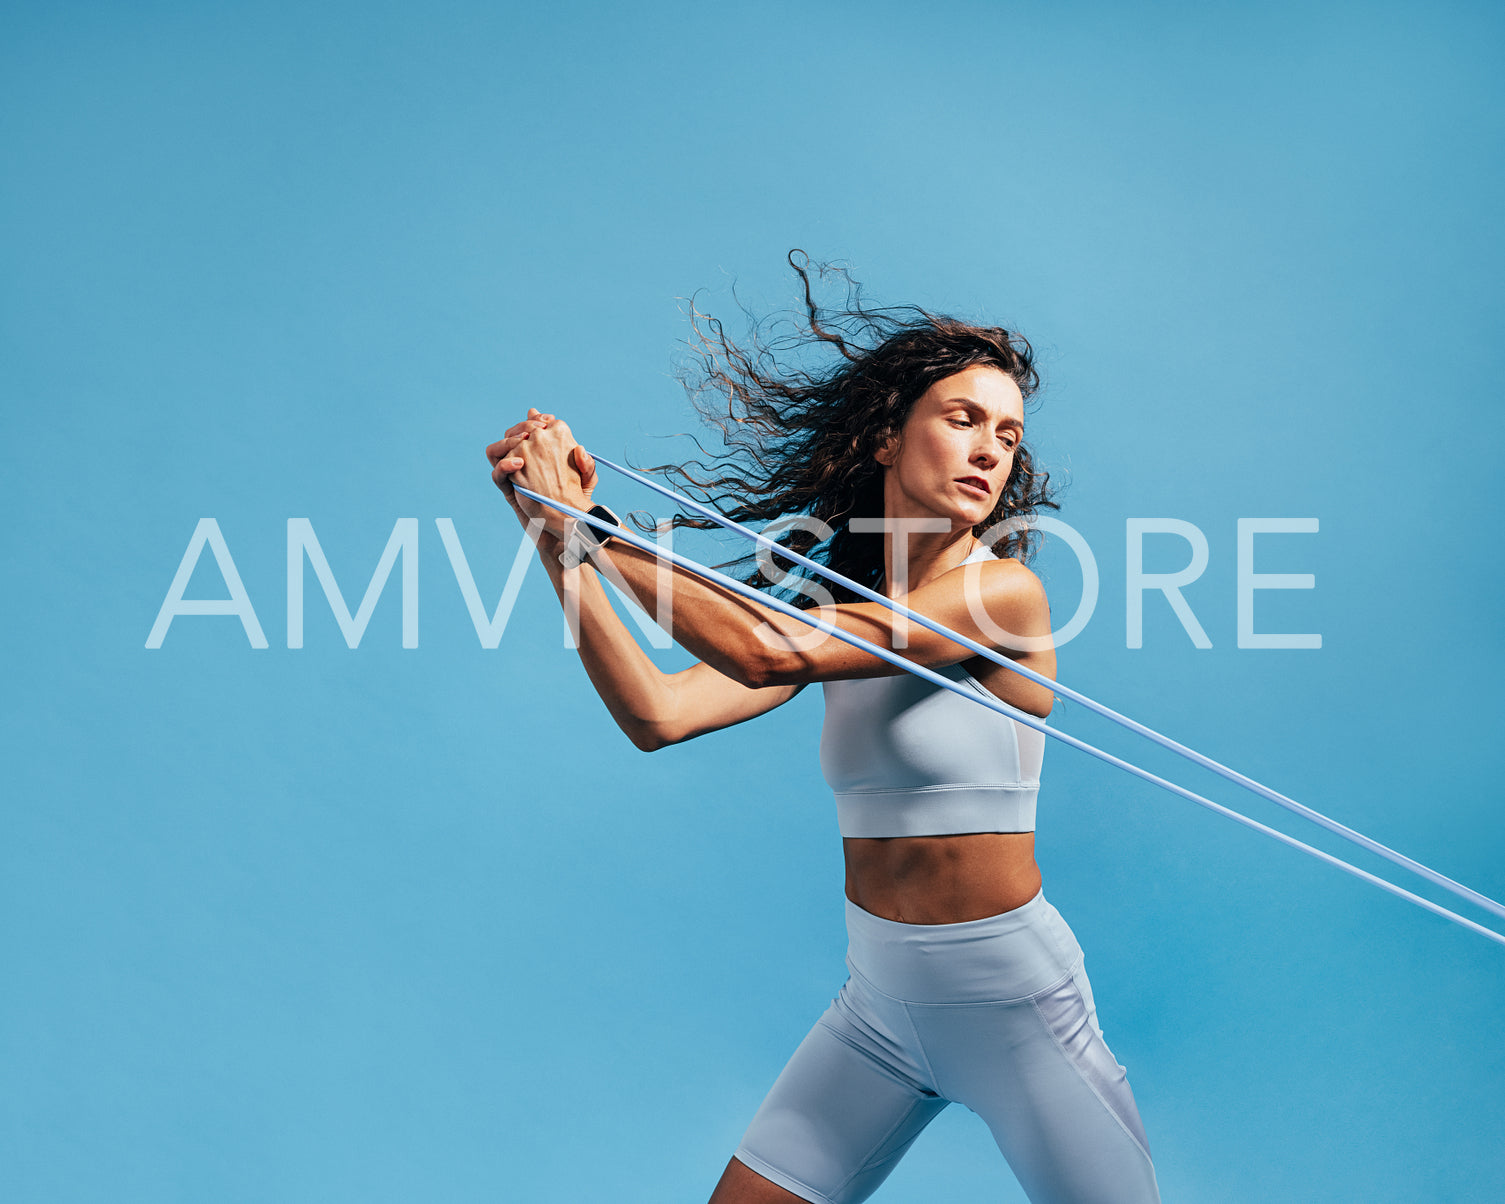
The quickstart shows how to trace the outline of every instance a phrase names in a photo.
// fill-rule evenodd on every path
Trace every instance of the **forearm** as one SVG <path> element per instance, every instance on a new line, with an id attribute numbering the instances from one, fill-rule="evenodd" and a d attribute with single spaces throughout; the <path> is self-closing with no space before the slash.
<path id="1" fill-rule="evenodd" d="M 601 568 L 688 651 L 727 677 L 753 689 L 770 684 L 773 674 L 790 659 L 779 635 L 786 628 L 802 632 L 804 625 L 665 561 L 615 538 L 596 554 Z M 666 594 L 670 614 L 660 614 L 660 592 Z"/>
<path id="2" fill-rule="evenodd" d="M 616 538 L 597 554 L 604 570 L 688 650 L 725 677 L 754 690 L 813 682 L 892 675 L 903 670 L 882 656 L 851 645 L 847 635 L 931 669 L 952 665 L 971 656 L 968 643 L 906 619 L 898 620 L 890 603 L 861 602 L 824 606 L 809 614 L 837 628 L 840 638 L 811 630 L 809 623 L 740 595 Z M 1037 577 L 1016 562 L 969 565 L 965 571 L 947 573 L 905 596 L 906 606 L 975 644 L 1025 651 L 1034 643 L 1050 650 L 1049 606 Z M 666 616 L 656 604 L 661 575 L 672 609 Z"/>
<path id="3" fill-rule="evenodd" d="M 665 563 L 662 571 L 672 616 L 659 614 L 659 558 L 616 538 L 594 554 L 599 569 L 649 613 L 686 649 L 730 681 L 754 689 L 773 683 L 798 665 L 780 634 L 803 638 L 807 626 Z M 564 539 L 568 519 L 559 508 L 532 498 L 555 499 L 581 510 L 590 509 L 595 479 L 594 461 L 574 440 L 567 425 L 530 409 L 528 420 L 513 427 L 506 438 L 487 448 L 494 480 L 505 492 L 514 485 L 522 487 L 527 499 L 508 495 L 523 522 L 539 516 L 556 540 Z M 564 601 L 564 587 L 556 584 Z"/>
<path id="4" fill-rule="evenodd" d="M 561 541 L 544 532 L 537 543 L 541 561 L 567 616 L 576 615 L 577 650 L 588 677 L 617 724 L 639 748 L 657 747 L 655 727 L 673 714 L 673 688 L 668 675 L 658 669 L 622 621 L 607 596 L 598 574 L 589 567 L 564 570 L 557 561 Z"/>

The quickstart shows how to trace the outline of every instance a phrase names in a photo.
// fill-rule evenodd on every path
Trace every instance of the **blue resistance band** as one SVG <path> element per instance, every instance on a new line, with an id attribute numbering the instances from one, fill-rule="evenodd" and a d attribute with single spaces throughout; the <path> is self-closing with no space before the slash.
<path id="1" fill-rule="evenodd" d="M 1396 896 L 1505 946 L 1505 936 L 1345 861 L 1191 791 L 1046 724 L 1043 720 L 996 699 L 968 689 L 921 665 L 706 566 L 656 544 L 631 531 L 514 483 L 516 491 L 677 567 L 832 636 L 912 674 L 1065 743 L 1096 758 L 1342 870 Z M 997 659 L 996 653 L 869 590 L 857 590 L 965 647 L 981 649 L 990 659 Z M 849 586 L 856 584 L 711 511 L 706 515 L 777 550 L 780 555 L 801 562 L 837 583 Z M 667 493 L 655 483 L 596 456 L 597 462 Z M 1048 678 L 1033 675 L 1068 698 L 1073 696 Z M 695 510 L 699 505 L 669 493 Z"/>
<path id="2" fill-rule="evenodd" d="M 893 611 L 1026 678 L 1032 680 L 1215 773 L 1438 885 L 1504 919 L 1505 906 L 1498 902 L 1202 754 L 1098 702 L 932 620 L 744 526 L 691 499 L 682 496 L 647 477 L 600 457 L 594 460 L 668 498 L 683 507 L 724 526 L 856 593 Z"/>

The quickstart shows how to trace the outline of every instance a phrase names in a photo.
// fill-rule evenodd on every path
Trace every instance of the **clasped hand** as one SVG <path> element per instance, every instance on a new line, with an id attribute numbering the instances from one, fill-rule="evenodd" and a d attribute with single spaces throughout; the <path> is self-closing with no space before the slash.
<path id="1" fill-rule="evenodd" d="M 589 510 L 597 476 L 593 459 L 575 440 L 567 423 L 530 407 L 527 418 L 509 429 L 505 437 L 486 448 L 494 481 L 525 526 L 533 519 L 542 520 L 545 531 L 562 541 L 571 519 L 560 511 L 515 492 L 514 483 L 582 510 Z"/>

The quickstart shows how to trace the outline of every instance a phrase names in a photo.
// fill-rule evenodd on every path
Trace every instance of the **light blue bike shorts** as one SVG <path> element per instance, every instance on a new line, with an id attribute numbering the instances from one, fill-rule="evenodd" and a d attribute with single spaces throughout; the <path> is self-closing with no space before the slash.
<path id="1" fill-rule="evenodd" d="M 1057 910 L 1039 893 L 1028 904 L 999 915 L 956 924 L 914 925 L 882 919 L 846 901 L 849 980 L 789 1061 L 755 1116 L 734 1156 L 762 1176 L 815 1204 L 853 1204 L 872 1195 L 927 1124 L 952 1100 L 982 1116 L 1032 1204 L 1141 1204 L 1160 1200 L 1147 1142 L 1126 1075 L 1102 1039 L 1079 944 Z"/>

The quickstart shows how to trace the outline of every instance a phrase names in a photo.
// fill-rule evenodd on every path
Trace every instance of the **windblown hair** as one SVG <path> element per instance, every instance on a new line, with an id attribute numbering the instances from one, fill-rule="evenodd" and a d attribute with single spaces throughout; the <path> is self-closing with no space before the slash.
<path id="1" fill-rule="evenodd" d="M 679 375 L 699 414 L 719 431 L 727 450 L 713 453 L 696 441 L 705 458 L 650 468 L 676 479 L 684 491 L 741 523 L 807 516 L 835 528 L 828 541 L 798 525 L 779 537 L 780 543 L 873 589 L 884 575 L 882 535 L 851 532 L 848 519 L 884 515 L 883 469 L 874 454 L 902 429 L 916 401 L 936 382 L 976 365 L 992 365 L 1011 377 L 1027 400 L 1040 385 L 1030 344 L 1020 335 L 998 327 L 979 326 L 914 306 L 870 308 L 863 304 L 860 287 L 844 268 L 812 263 L 801 251 L 792 251 L 788 261 L 803 285 L 803 311 L 784 320 L 792 329 L 779 334 L 778 319 L 760 321 L 744 308 L 752 326 L 744 346 L 728 338 L 721 323 L 690 305 L 692 358 Z M 1038 467 L 1022 442 L 997 505 L 972 531 L 980 538 L 1002 520 L 1017 516 L 1023 521 L 990 545 L 995 557 L 1031 558 L 1037 533 L 1025 524 L 1041 507 L 1058 508 L 1048 488 L 1049 474 Z M 793 582 L 810 574 L 774 552 L 775 577 L 768 576 L 751 553 L 721 566 L 750 585 L 775 591 L 803 609 L 815 604 Z M 846 286 L 845 305 L 835 310 L 823 309 L 813 297 L 811 274 L 838 277 Z M 677 513 L 671 525 L 716 530 L 712 520 Z M 827 584 L 838 602 L 855 600 L 849 591 Z"/>

